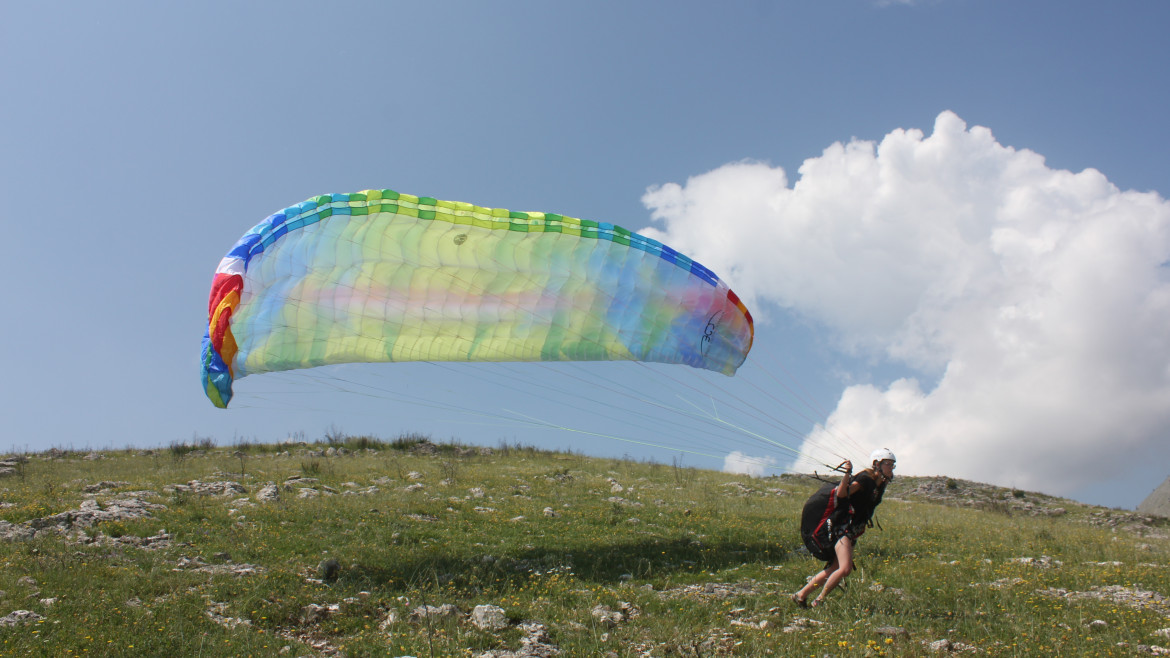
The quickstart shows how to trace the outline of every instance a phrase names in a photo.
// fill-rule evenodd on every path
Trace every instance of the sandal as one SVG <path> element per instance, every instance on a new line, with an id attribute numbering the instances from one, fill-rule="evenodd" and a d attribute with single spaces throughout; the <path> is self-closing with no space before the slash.
<path id="1" fill-rule="evenodd" d="M 817 607 L 821 605 L 825 602 L 825 598 L 817 597 L 808 605 L 811 607 Z"/>
<path id="2" fill-rule="evenodd" d="M 796 594 L 791 595 L 791 600 L 798 606 L 805 609 L 808 605 L 806 598 L 801 598 Z"/>

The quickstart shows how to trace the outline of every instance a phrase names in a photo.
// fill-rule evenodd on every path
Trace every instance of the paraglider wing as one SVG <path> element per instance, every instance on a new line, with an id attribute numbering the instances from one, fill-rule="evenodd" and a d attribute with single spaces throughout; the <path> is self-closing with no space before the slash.
<path id="1" fill-rule="evenodd" d="M 222 260 L 213 279 L 202 351 L 202 376 L 205 392 L 216 406 L 227 407 L 234 380 L 252 374 L 351 362 L 632 360 L 683 364 L 733 375 L 751 348 L 754 329 L 749 311 L 727 285 L 706 268 L 661 243 L 614 225 L 551 214 L 514 212 L 401 194 L 386 189 L 360 192 L 319 196 L 274 214 L 246 233 Z"/>

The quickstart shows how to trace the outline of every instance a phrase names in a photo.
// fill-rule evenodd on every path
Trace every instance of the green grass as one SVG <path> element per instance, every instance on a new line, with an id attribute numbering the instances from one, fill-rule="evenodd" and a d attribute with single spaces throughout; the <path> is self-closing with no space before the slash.
<path id="1" fill-rule="evenodd" d="M 927 644 L 942 638 L 976 647 L 981 655 L 1135 655 L 1135 645 L 1170 644 L 1152 632 L 1170 626 L 1169 610 L 1045 594 L 1054 587 L 1081 593 L 1109 585 L 1170 595 L 1170 544 L 1165 523 L 1154 523 L 1145 536 L 1088 522 L 1104 510 L 1006 488 L 979 509 L 958 506 L 966 483 L 947 481 L 956 504 L 931 502 L 913 495 L 915 478 L 898 479 L 878 513 L 884 530 L 872 529 L 860 541 L 857 570 L 823 609 L 797 610 L 787 598 L 821 565 L 800 551 L 796 525 L 801 505 L 819 483 L 802 477 L 755 479 L 667 465 L 595 458 L 503 444 L 487 455 L 449 443 L 419 455 L 427 437 L 407 436 L 390 441 L 332 433 L 322 444 L 216 446 L 209 439 L 148 454 L 110 450 L 99 460 L 31 454 L 19 473 L 0 481 L 0 519 L 17 524 L 80 508 L 86 486 L 106 480 L 122 484 L 94 496 L 103 506 L 126 492 L 154 491 L 141 499 L 166 506 L 147 518 L 103 522 L 80 530 L 87 537 L 153 537 L 165 528 L 172 542 L 157 551 L 105 540 L 95 543 L 50 533 L 0 544 L 0 616 L 21 608 L 43 615 L 41 621 L 0 629 L 0 655 L 95 655 L 308 656 L 336 650 L 351 656 L 468 656 L 520 646 L 522 620 L 540 621 L 563 656 L 674 656 L 792 656 L 933 655 Z M 502 631 L 481 631 L 464 620 L 410 620 L 412 608 L 447 603 L 466 613 L 481 603 L 502 606 L 513 625 Z M 167 489 L 193 480 L 239 482 L 248 493 L 221 497 Z M 590 615 L 598 604 L 619 610 L 624 602 L 640 613 L 610 628 Z M 295 483 L 276 502 L 256 503 L 259 488 L 295 477 L 318 480 Z M 1026 502 L 1067 507 L 1062 516 L 1027 516 L 1010 504 Z M 302 617 L 307 605 L 340 605 L 338 613 L 307 623 Z M 342 565 L 337 580 L 322 582 L 316 566 L 329 557 Z M 822 622 L 794 632 L 782 631 L 799 616 Z M 317 498 L 297 498 L 300 487 L 317 489 Z M 907 631 L 894 637 L 878 634 L 887 625 Z M 228 570 L 250 564 L 243 576 Z"/>

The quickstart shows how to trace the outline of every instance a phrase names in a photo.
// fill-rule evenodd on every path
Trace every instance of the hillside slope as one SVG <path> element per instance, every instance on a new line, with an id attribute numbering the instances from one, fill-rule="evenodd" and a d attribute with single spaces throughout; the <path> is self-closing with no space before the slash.
<path id="1" fill-rule="evenodd" d="M 991 655 L 1145 655 L 1170 648 L 1170 528 L 1164 519 L 1089 506 L 1045 495 L 944 478 L 900 478 L 891 485 L 874 527 L 860 540 L 857 571 L 822 609 L 796 609 L 787 597 L 821 566 L 799 546 L 798 510 L 820 483 L 804 475 L 757 479 L 659 464 L 593 458 L 504 445 L 490 451 L 405 437 L 394 442 L 336 437 L 325 444 L 172 446 L 168 451 L 52 452 L 9 459 L 1 486 L 0 655 L 340 655 L 487 656 L 936 655 L 941 651 Z"/>

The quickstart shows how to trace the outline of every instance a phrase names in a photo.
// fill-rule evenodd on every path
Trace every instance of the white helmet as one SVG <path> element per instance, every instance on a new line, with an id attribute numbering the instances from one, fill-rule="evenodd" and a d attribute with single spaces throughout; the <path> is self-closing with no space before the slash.
<path id="1" fill-rule="evenodd" d="M 880 448 L 873 451 L 870 456 L 871 462 L 877 461 L 890 460 L 896 462 L 896 458 L 893 452 L 887 448 Z"/>

